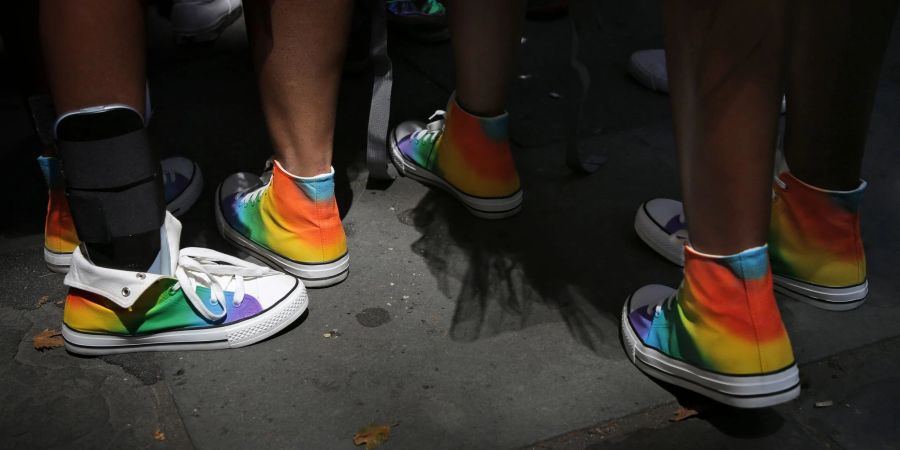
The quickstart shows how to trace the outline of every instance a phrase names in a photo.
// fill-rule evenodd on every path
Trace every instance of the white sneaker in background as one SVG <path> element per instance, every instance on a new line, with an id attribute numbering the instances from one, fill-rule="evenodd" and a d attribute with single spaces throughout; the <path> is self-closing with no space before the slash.
<path id="1" fill-rule="evenodd" d="M 668 93 L 668 79 L 666 65 L 666 58 L 664 49 L 649 49 L 634 52 L 629 59 L 628 70 L 629 74 L 637 80 L 640 84 L 649 89 L 661 92 Z"/>
<path id="2" fill-rule="evenodd" d="M 173 0 L 170 17 L 177 42 L 207 42 L 216 40 L 223 31 L 240 17 L 242 13 L 242 4 L 240 0 Z"/>

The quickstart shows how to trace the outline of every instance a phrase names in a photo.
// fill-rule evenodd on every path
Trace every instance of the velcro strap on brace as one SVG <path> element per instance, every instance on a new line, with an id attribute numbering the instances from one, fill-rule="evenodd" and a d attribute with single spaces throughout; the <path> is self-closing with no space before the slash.
<path id="1" fill-rule="evenodd" d="M 134 132 L 111 138 L 89 141 L 59 141 L 58 146 L 63 163 L 63 170 L 66 178 L 68 199 L 79 238 L 87 243 L 106 243 L 115 238 L 131 236 L 159 229 L 163 223 L 165 211 L 160 165 L 149 145 L 145 128 Z"/>

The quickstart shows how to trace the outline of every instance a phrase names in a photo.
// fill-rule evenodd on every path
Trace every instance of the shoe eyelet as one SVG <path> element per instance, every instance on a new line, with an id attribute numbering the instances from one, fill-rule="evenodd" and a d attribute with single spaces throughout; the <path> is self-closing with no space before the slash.
<path id="1" fill-rule="evenodd" d="M 136 276 L 138 279 L 143 280 L 146 278 L 146 274 L 144 273 L 137 273 Z"/>
<path id="2" fill-rule="evenodd" d="M 128 297 L 130 294 L 131 293 L 129 288 L 128 287 L 124 287 L 121 291 L 121 295 L 124 297 Z"/>

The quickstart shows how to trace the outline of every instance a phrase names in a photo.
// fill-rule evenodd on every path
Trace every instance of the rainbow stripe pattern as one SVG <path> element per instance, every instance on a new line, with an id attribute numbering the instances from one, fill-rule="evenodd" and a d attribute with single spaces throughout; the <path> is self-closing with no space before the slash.
<path id="1" fill-rule="evenodd" d="M 224 217 L 233 228 L 259 245 L 286 258 L 303 263 L 323 263 L 338 260 L 347 253 L 347 243 L 334 195 L 334 171 L 314 177 L 296 177 L 286 172 L 279 162 L 275 161 L 271 181 L 260 189 L 236 193 L 223 199 L 222 210 Z"/>
<path id="2" fill-rule="evenodd" d="M 70 289 L 66 301 L 64 313 L 64 323 L 71 329 L 82 332 L 127 335 L 138 335 L 178 329 L 210 327 L 232 323 L 259 314 L 263 310 L 258 300 L 246 293 L 243 301 L 236 307 L 232 301 L 234 293 L 229 291 L 225 292 L 226 301 L 219 303 L 211 302 L 210 290 L 202 286 L 196 287 L 196 292 L 211 311 L 221 312 L 223 302 L 228 310 L 226 316 L 218 322 L 211 322 L 198 313 L 180 288 L 176 287 L 176 279 L 167 279 L 144 292 L 141 297 L 132 308 L 124 309 L 117 306 L 100 295 L 76 289 Z"/>
<path id="3" fill-rule="evenodd" d="M 415 133 L 402 139 L 398 144 L 400 151 L 406 159 L 439 176 L 459 190 L 468 195 L 485 198 L 499 198 L 511 196 L 520 190 L 520 181 L 511 153 L 508 135 L 509 117 L 507 113 L 494 117 L 480 117 L 471 114 L 461 108 L 454 97 L 448 103 L 443 129 L 436 133 Z"/>
<path id="4" fill-rule="evenodd" d="M 49 195 L 44 232 L 44 244 L 46 249 L 54 253 L 72 253 L 80 242 L 76 232 L 66 197 L 64 180 L 62 174 L 60 161 L 54 157 L 41 156 L 37 160 L 49 190 Z"/>
<path id="5" fill-rule="evenodd" d="M 857 189 L 850 191 L 827 191 L 805 184 L 788 172 L 781 173 L 774 187 L 775 191 L 769 236 L 772 269 L 776 274 L 820 286 L 836 288 L 860 285 L 866 280 L 866 261 L 860 231 L 859 205 L 866 186 L 864 180 Z"/>
<path id="6" fill-rule="evenodd" d="M 701 254 L 686 245 L 684 280 L 674 297 L 659 304 L 633 310 L 629 316 L 630 324 L 644 344 L 672 357 L 706 370 L 731 375 L 756 375 L 778 371 L 794 364 L 792 348 L 775 302 L 771 274 L 766 247 L 756 247 L 731 256 L 713 256 Z"/>

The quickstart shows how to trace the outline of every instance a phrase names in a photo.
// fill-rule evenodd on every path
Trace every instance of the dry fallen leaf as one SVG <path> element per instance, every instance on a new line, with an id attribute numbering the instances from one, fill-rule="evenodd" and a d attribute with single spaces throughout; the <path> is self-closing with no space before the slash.
<path id="1" fill-rule="evenodd" d="M 59 330 L 51 329 L 45 329 L 40 333 L 33 337 L 33 345 L 35 349 L 41 351 L 64 346 L 63 339 Z"/>
<path id="2" fill-rule="evenodd" d="M 387 441 L 392 427 L 398 424 L 391 425 L 393 426 L 383 425 L 371 425 L 363 428 L 356 432 L 353 438 L 353 443 L 357 446 L 365 444 L 367 450 L 371 450 Z"/>
<path id="3" fill-rule="evenodd" d="M 672 422 L 680 422 L 699 414 L 697 410 L 681 407 L 674 413 L 673 417 L 669 419 Z"/>
<path id="4" fill-rule="evenodd" d="M 158 441 L 165 441 L 166 438 L 164 433 L 158 429 L 153 433 L 153 438 Z"/>
<path id="5" fill-rule="evenodd" d="M 39 298 L 36 303 L 36 308 L 39 308 L 49 301 L 49 297 L 46 295 L 44 295 Z"/>

